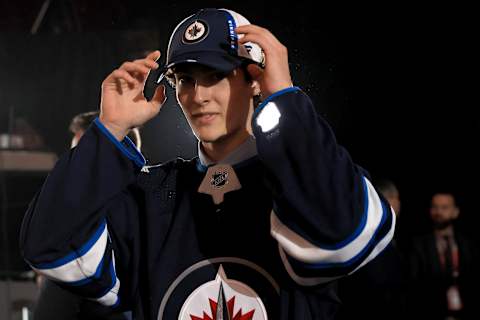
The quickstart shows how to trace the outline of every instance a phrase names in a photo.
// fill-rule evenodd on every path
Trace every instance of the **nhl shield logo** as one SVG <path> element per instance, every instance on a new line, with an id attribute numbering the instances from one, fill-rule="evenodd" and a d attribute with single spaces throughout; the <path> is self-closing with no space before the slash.
<path id="1" fill-rule="evenodd" d="M 222 164 L 213 166 L 208 169 L 204 179 L 199 187 L 198 192 L 207 194 L 211 195 L 215 204 L 220 204 L 224 199 L 224 194 L 241 188 L 241 185 L 233 169 L 230 165 L 223 165 Z"/>
<path id="2" fill-rule="evenodd" d="M 224 186 L 226 184 L 228 184 L 228 173 L 225 169 L 224 171 L 215 172 L 212 177 L 211 182 L 212 187 L 216 188 L 220 188 Z"/>
<path id="3" fill-rule="evenodd" d="M 207 24 L 201 21 L 197 20 L 191 24 L 187 27 L 183 37 L 184 42 L 189 43 L 193 43 L 198 42 L 204 39 L 207 34 L 208 30 Z"/>

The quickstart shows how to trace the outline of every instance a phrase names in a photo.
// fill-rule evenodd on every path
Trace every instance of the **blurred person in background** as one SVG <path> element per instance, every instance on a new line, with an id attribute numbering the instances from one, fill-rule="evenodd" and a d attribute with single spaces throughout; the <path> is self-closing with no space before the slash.
<path id="1" fill-rule="evenodd" d="M 400 194 L 398 189 L 394 182 L 388 179 L 379 179 L 374 183 L 377 189 L 383 196 L 388 202 L 393 209 L 398 219 L 400 214 L 401 206 Z"/>
<path id="2" fill-rule="evenodd" d="M 439 192 L 432 195 L 429 213 L 432 222 L 433 230 L 428 233 L 413 240 L 412 249 L 410 260 L 411 266 L 411 292 L 409 302 L 410 314 L 417 319 L 448 320 L 455 319 L 479 319 L 480 314 L 476 305 L 475 293 L 478 289 L 478 247 L 464 235 L 461 229 L 457 227 L 456 222 L 460 215 L 460 209 L 457 204 L 454 194 L 450 192 Z"/>
<path id="3" fill-rule="evenodd" d="M 93 120 L 99 116 L 99 111 L 88 111 L 90 112 L 81 113 L 73 117 L 69 126 L 69 130 L 73 135 L 71 142 L 71 148 L 76 147 L 80 139 L 93 121 Z M 127 136 L 133 141 L 136 146 L 138 150 L 141 150 L 142 144 L 139 128 L 133 128 Z"/>

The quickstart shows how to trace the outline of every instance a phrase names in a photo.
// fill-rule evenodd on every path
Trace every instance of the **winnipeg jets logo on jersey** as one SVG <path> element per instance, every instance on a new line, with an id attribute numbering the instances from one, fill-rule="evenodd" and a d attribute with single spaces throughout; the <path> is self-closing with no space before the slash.
<path id="1" fill-rule="evenodd" d="M 270 273 L 258 265 L 250 261 L 236 257 L 218 257 L 199 261 L 186 269 L 174 279 L 164 294 L 158 310 L 157 320 L 169 320 L 173 319 L 184 320 L 257 320 L 278 319 L 279 293 L 279 285 Z"/>
<path id="2" fill-rule="evenodd" d="M 220 266 L 216 278 L 213 280 L 204 284 L 192 292 L 186 301 L 182 308 L 178 320 L 264 320 L 268 319 L 266 310 L 261 300 L 256 292 L 248 286 L 240 281 L 228 278 L 224 271 L 222 266 Z"/>
<path id="3" fill-rule="evenodd" d="M 200 41 L 206 36 L 208 29 L 207 25 L 201 21 L 197 20 L 187 27 L 185 32 L 184 35 L 183 40 L 188 43 L 198 42 Z"/>

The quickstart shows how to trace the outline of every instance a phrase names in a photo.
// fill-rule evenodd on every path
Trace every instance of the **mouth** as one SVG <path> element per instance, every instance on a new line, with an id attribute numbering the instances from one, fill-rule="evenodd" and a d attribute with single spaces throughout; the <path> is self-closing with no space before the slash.
<path id="1" fill-rule="evenodd" d="M 204 112 L 200 113 L 197 113 L 192 115 L 192 119 L 196 122 L 200 123 L 201 124 L 208 124 L 214 121 L 219 114 L 220 113 L 208 112 Z"/>

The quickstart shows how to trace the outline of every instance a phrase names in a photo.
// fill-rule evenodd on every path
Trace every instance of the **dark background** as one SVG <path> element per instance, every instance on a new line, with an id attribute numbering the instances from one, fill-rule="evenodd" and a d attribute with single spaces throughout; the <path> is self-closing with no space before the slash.
<path id="1" fill-rule="evenodd" d="M 125 60 L 141 57 L 147 51 L 157 49 L 165 51 L 169 35 L 179 21 L 203 7 L 226 7 L 245 15 L 251 22 L 268 28 L 288 47 L 294 83 L 309 93 L 320 113 L 325 116 L 335 130 L 339 142 L 347 148 L 355 161 L 370 172 L 374 178 L 388 177 L 397 184 L 402 197 L 401 231 L 406 235 L 421 233 L 428 228 L 428 207 L 431 193 L 438 190 L 451 190 L 456 194 L 463 213 L 462 226 L 473 235 L 476 230 L 475 222 L 479 157 L 477 152 L 479 121 L 475 114 L 478 103 L 472 96 L 476 74 L 473 70 L 474 50 L 479 35 L 473 32 L 473 9 L 449 6 L 408 4 L 340 5 L 333 7 L 322 2 L 314 4 L 304 1 L 263 3 L 259 1 L 86 1 L 35 0 L 26 2 L 4 1 L 0 3 L 0 133 L 8 131 L 14 117 L 18 125 L 21 118 L 41 135 L 47 149 L 60 154 L 69 148 L 70 136 L 67 125 L 74 114 L 99 108 L 101 80 Z M 170 89 L 168 102 L 157 117 L 143 128 L 144 152 L 154 162 L 167 160 L 176 156 L 191 157 L 195 154 L 196 144 Z M 37 28 L 32 28 L 44 4 L 49 6 Z"/>

